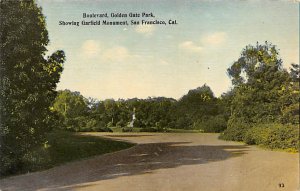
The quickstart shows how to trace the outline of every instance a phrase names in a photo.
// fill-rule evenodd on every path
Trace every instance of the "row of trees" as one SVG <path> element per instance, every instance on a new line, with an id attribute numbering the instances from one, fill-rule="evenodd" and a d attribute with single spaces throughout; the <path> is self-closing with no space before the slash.
<path id="1" fill-rule="evenodd" d="M 136 98 L 125 100 L 120 99 L 118 100 L 109 99 L 101 101 L 90 98 L 85 98 L 78 92 L 73 92 L 69 90 L 60 91 L 55 101 L 53 108 L 59 115 L 64 128 L 74 131 L 110 131 L 108 127 L 121 127 L 125 130 L 132 120 L 133 113 L 136 119 L 133 124 L 136 127 L 141 128 L 145 131 L 164 131 L 168 128 L 187 129 L 198 129 L 207 132 L 220 132 L 226 128 L 226 119 L 229 116 L 225 116 L 222 107 L 222 101 L 214 97 L 213 93 L 207 85 L 203 86 L 193 90 L 191 90 L 178 101 L 172 98 L 158 97 L 143 99 Z"/>
<path id="2" fill-rule="evenodd" d="M 143 99 L 114 100 L 110 99 L 102 101 L 87 99 L 82 96 L 77 92 L 72 92 L 68 90 L 60 91 L 54 105 L 54 110 L 59 113 L 60 117 L 66 128 L 75 131 L 109 131 L 109 127 L 123 127 L 125 131 L 127 126 L 131 121 L 134 110 L 137 118 L 133 126 L 141 128 L 144 131 L 166 131 L 167 128 L 188 129 L 197 129 L 206 132 L 223 132 L 221 138 L 228 140 L 243 141 L 249 144 L 262 144 L 272 148 L 291 148 L 295 150 L 298 148 L 299 102 L 299 65 L 295 64 L 291 65 L 290 72 L 282 67 L 282 61 L 279 57 L 279 52 L 275 45 L 265 42 L 265 44 L 253 46 L 249 44 L 242 52 L 238 61 L 234 62 L 227 72 L 232 80 L 233 87 L 229 92 L 225 93 L 220 97 L 216 98 L 210 88 L 206 84 L 189 92 L 178 100 L 163 97 Z"/>

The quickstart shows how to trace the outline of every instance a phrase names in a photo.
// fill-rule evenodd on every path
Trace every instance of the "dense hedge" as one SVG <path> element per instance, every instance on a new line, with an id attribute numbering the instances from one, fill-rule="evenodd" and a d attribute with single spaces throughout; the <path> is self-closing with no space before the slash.
<path id="1" fill-rule="evenodd" d="M 262 124 L 252 128 L 248 130 L 244 138 L 244 141 L 248 144 L 252 144 L 263 145 L 271 149 L 290 149 L 296 152 L 299 148 L 299 127 L 296 125 L 285 125 L 273 123 L 274 124 Z"/>
<path id="2" fill-rule="evenodd" d="M 226 140 L 243 141 L 248 144 L 253 145 L 251 144 L 260 145 L 272 149 L 286 149 L 295 152 L 299 150 L 299 129 L 298 125 L 294 125 L 288 124 L 285 125 L 277 123 L 258 124 L 252 127 L 246 125 L 241 123 L 240 128 L 228 128 L 220 137 Z"/>

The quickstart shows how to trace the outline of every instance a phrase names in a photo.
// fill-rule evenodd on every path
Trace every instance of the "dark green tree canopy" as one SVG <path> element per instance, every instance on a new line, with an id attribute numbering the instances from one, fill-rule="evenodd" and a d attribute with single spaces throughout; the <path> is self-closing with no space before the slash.
<path id="1" fill-rule="evenodd" d="M 297 129 L 293 129 L 287 125 L 294 125 L 299 124 L 299 65 L 293 63 L 290 73 L 282 67 L 282 61 L 279 56 L 279 51 L 275 45 L 265 42 L 265 44 L 257 44 L 256 46 L 248 45 L 242 52 L 240 57 L 227 71 L 232 80 L 233 86 L 232 95 L 228 101 L 230 101 L 230 112 L 231 114 L 228 121 L 228 128 L 224 133 L 224 138 L 231 140 L 245 140 L 251 142 L 252 138 L 246 137 L 253 133 L 257 136 L 257 132 L 251 129 L 259 128 L 276 127 L 275 131 L 288 132 L 293 130 L 294 134 Z M 282 140 L 289 137 L 281 137 Z M 259 125 L 261 124 L 269 124 L 267 125 Z M 275 140 L 267 140 L 271 142 Z M 297 145 L 293 143 L 294 147 Z M 292 140 L 294 141 L 295 136 Z"/>
<path id="2" fill-rule="evenodd" d="M 282 71 L 282 61 L 279 57 L 279 52 L 275 45 L 270 44 L 272 43 L 264 42 L 266 43 L 261 45 L 257 43 L 256 46 L 249 45 L 243 50 L 239 59 L 235 62 L 233 64 L 227 71 L 232 80 L 233 85 L 239 85 L 245 83 L 254 83 L 258 81 L 265 80 L 271 80 L 273 76 L 268 76 L 277 72 L 278 71 Z"/>
<path id="3" fill-rule="evenodd" d="M 1 78 L 0 83 L 0 112 L 1 118 L 0 122 L 1 158 L 1 173 L 6 171 L 12 170 L 21 164 L 22 157 L 30 152 L 30 149 L 44 142 L 44 134 L 50 129 L 53 124 L 54 115 L 50 108 L 56 96 L 56 85 L 59 81 L 65 59 L 65 55 L 63 51 L 57 51 L 47 58 L 45 56 L 47 51 L 46 47 L 49 41 L 44 17 L 41 10 L 33 0 L 16 0 L 12 1 L 8 0 L 0 0 L 0 37 L 1 41 L 0 46 L 0 74 Z"/>
<path id="4" fill-rule="evenodd" d="M 53 106 L 55 111 L 56 111 L 63 116 L 67 118 L 75 118 L 81 116 L 83 116 L 87 114 L 88 104 L 88 100 L 82 96 L 79 92 L 73 92 L 69 90 L 65 90 L 63 91 L 59 91 L 56 99 Z"/>

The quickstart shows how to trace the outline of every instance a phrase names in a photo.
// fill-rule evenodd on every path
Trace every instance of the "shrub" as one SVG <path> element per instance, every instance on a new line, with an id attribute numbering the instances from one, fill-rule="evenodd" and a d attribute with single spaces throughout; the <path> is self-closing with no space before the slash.
<path id="1" fill-rule="evenodd" d="M 136 119 L 134 122 L 134 127 L 145 128 L 147 125 L 147 121 L 142 119 Z"/>
<path id="2" fill-rule="evenodd" d="M 225 130 L 227 126 L 227 123 L 223 115 L 216 115 L 218 116 L 214 116 L 208 117 L 205 119 L 200 120 L 196 122 L 193 126 L 194 126 L 194 129 L 198 129 L 204 131 L 202 132 L 211 133 L 217 133 L 221 132 Z"/>
<path id="3" fill-rule="evenodd" d="M 243 119 L 239 119 L 231 118 L 228 120 L 227 127 L 227 128 L 220 136 L 221 139 L 235 141 L 243 141 L 246 134 L 247 130 L 251 128 L 251 125 L 246 123 L 245 122 Z"/>
<path id="4" fill-rule="evenodd" d="M 174 121 L 170 121 L 167 125 L 168 128 L 176 128 L 176 122 Z"/>
<path id="5" fill-rule="evenodd" d="M 106 127 L 94 127 L 92 130 L 95 132 L 112 132 L 114 131 L 110 128 Z"/>
<path id="6" fill-rule="evenodd" d="M 176 121 L 175 128 L 182 129 L 191 129 L 192 121 L 189 117 L 185 116 L 181 116 L 183 117 L 179 117 Z"/>
<path id="7" fill-rule="evenodd" d="M 121 120 L 116 123 L 116 127 L 120 127 L 118 128 L 122 127 L 126 127 L 127 125 L 125 121 L 121 119 Z"/>
<path id="8" fill-rule="evenodd" d="M 91 129 L 96 126 L 97 126 L 97 120 L 93 119 L 88 119 L 90 120 L 87 120 L 85 127 L 87 129 Z M 105 124 L 104 125 L 105 127 Z"/>
<path id="9" fill-rule="evenodd" d="M 248 130 L 244 138 L 244 142 L 248 144 L 251 144 L 262 145 L 268 148 L 273 149 L 288 149 L 292 151 L 297 151 L 299 148 L 299 128 L 295 125 L 286 125 L 275 123 L 270 123 L 266 124 L 260 124 Z"/>
<path id="10" fill-rule="evenodd" d="M 132 132 L 133 130 L 133 128 L 129 127 L 124 127 L 123 129 L 122 127 L 122 132 Z"/>
<path id="11" fill-rule="evenodd" d="M 243 141 L 248 144 L 251 145 L 255 145 L 253 144 L 260 145 L 265 145 L 267 144 L 266 141 L 267 140 L 270 133 L 270 127 L 269 129 L 268 125 L 258 125 L 246 131 Z"/>
<path id="12" fill-rule="evenodd" d="M 101 121 L 97 122 L 97 125 L 92 128 L 92 131 L 97 132 L 113 132 L 112 129 L 111 130 L 108 126 L 107 128 L 105 122 Z"/>
<path id="13" fill-rule="evenodd" d="M 271 128 L 266 141 L 266 146 L 272 149 L 290 149 L 294 151 L 297 151 L 299 148 L 299 129 L 297 125 L 291 125 L 273 124 Z"/>
<path id="14" fill-rule="evenodd" d="M 108 122 L 107 125 L 107 127 L 113 127 L 114 126 L 112 122 Z"/>

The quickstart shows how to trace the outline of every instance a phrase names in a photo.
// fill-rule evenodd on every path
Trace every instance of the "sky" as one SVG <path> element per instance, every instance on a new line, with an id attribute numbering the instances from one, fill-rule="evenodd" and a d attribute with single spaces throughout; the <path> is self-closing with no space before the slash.
<path id="1" fill-rule="evenodd" d="M 157 97 L 162 96 L 178 99 L 189 91 L 205 84 L 210 86 L 216 97 L 231 89 L 231 81 L 226 71 L 239 57 L 242 50 L 248 44 L 254 45 L 268 41 L 277 46 L 285 68 L 289 68 L 291 63 L 299 63 L 299 4 L 294 1 L 275 0 L 271 1 L 247 0 L 194 0 L 190 1 L 170 0 L 146 0 L 142 1 L 134 0 L 91 0 L 87 1 L 81 0 L 38 0 L 38 5 L 42 7 L 46 19 L 50 42 L 48 46 L 49 54 L 57 50 L 64 50 L 66 54 L 66 60 L 61 78 L 58 86 L 59 90 L 68 89 L 79 92 L 86 97 L 93 97 L 101 100 L 111 98 L 117 99 Z M 134 20 L 163 20 L 167 22 L 171 19 L 178 24 L 154 25 L 102 26 L 104 25 L 91 26 L 59 25 L 59 21 L 71 22 L 78 21 L 103 20 L 103 18 L 82 18 L 84 13 L 109 13 L 128 13 L 153 13 L 154 18 L 105 18 L 110 21 L 125 20 L 129 21 Z"/>

